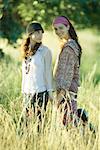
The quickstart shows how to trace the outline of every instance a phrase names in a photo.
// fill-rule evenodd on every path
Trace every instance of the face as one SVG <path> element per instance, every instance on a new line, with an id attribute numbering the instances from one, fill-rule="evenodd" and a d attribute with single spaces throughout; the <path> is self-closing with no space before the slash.
<path id="1" fill-rule="evenodd" d="M 65 24 L 58 23 L 60 24 L 54 24 L 54 28 L 55 32 L 58 36 L 60 39 L 67 39 L 67 38 L 69 34 L 68 35 L 69 25 L 67 26 L 63 25 Z"/>
<path id="2" fill-rule="evenodd" d="M 42 40 L 43 35 L 42 30 L 39 30 L 35 31 L 35 32 L 31 34 L 30 39 L 31 37 L 31 41 L 38 43 L 40 43 Z"/>

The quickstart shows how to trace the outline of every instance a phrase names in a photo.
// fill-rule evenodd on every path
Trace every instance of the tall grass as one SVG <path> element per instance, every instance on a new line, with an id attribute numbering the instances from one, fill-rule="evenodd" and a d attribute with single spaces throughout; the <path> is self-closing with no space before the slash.
<path id="1" fill-rule="evenodd" d="M 6 54 L 5 59 L 0 60 L 0 150 L 58 150 L 81 150 L 79 149 L 86 150 L 99 150 L 99 130 L 100 132 L 99 123 L 99 116 L 100 110 L 99 106 L 100 100 L 100 75 L 99 77 L 100 71 L 99 67 L 100 63 L 99 57 L 100 53 L 98 52 L 99 46 L 99 41 L 98 35 L 94 34 L 90 31 L 86 31 L 82 32 L 80 30 L 79 35 L 81 44 L 83 48 L 83 54 L 81 68 L 81 85 L 79 89 L 78 98 L 78 107 L 86 109 L 89 115 L 89 121 L 94 125 L 96 132 L 95 136 L 90 132 L 88 127 L 86 127 L 86 131 L 83 137 L 82 133 L 80 128 L 71 127 L 67 132 L 67 128 L 62 125 L 59 118 L 59 113 L 57 110 L 56 105 L 49 102 L 48 105 L 47 110 L 45 114 L 45 118 L 43 120 L 42 129 L 39 134 L 36 129 L 37 125 L 36 118 L 33 116 L 27 129 L 23 124 L 23 128 L 20 127 L 20 118 L 22 111 L 22 107 L 21 84 L 21 63 L 18 59 L 18 55 L 14 55 L 19 52 L 17 52 L 9 47 L 8 46 L 6 50 L 7 43 L 2 43 L 1 45 Z M 54 54 L 55 50 L 58 46 L 57 39 L 53 40 L 52 33 L 46 33 L 46 37 L 44 34 L 44 43 L 52 49 L 54 49 L 53 54 L 53 58 L 56 59 L 56 54 Z M 87 41 L 86 39 L 86 35 L 90 35 Z M 49 40 L 50 39 L 53 41 L 49 42 Z M 47 35 L 48 37 L 46 41 Z M 10 54 L 10 56 L 7 55 Z"/>
<path id="2" fill-rule="evenodd" d="M 81 130 L 82 129 L 73 127 L 68 130 L 62 125 L 59 118 L 60 118 L 59 113 L 58 113 L 55 105 L 52 105 L 49 101 L 48 105 L 44 120 L 43 119 L 42 129 L 40 133 L 38 133 L 36 129 L 37 125 L 37 123 L 34 117 L 30 120 L 30 124 L 26 129 L 25 124 L 24 124 L 23 128 L 20 128 L 19 123 L 20 116 L 22 111 L 22 107 L 21 102 L 22 104 L 22 98 L 18 97 L 9 102 L 9 111 L 3 107 L 3 105 L 0 106 L 0 149 L 3 150 L 26 150 L 24 149 L 33 150 L 42 150 L 40 149 L 47 150 L 52 150 L 50 149 L 59 150 L 63 149 L 66 150 L 81 150 L 79 149 L 86 150 L 98 150 L 99 136 L 99 128 L 98 130 L 99 121 L 98 117 L 99 113 L 99 107 L 98 103 L 99 97 L 99 91 L 100 87 L 99 85 L 94 88 L 93 84 L 92 83 L 90 87 L 88 83 L 84 83 L 83 81 L 81 89 L 79 91 L 78 101 L 79 107 L 85 108 L 88 111 L 89 115 L 89 122 L 92 122 L 95 128 L 96 132 L 96 136 L 94 137 L 92 133 L 89 130 L 87 126 L 84 136 L 82 135 Z M 20 133 L 23 132 L 23 134 Z"/>

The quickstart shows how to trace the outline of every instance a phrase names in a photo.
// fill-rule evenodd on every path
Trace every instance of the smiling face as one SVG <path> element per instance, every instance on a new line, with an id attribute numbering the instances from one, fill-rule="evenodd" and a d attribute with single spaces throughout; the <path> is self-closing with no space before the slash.
<path id="1" fill-rule="evenodd" d="M 54 28 L 55 32 L 60 39 L 68 39 L 69 33 L 68 34 L 69 26 L 70 25 L 65 26 L 64 24 L 60 23 L 56 24 L 54 24 Z"/>
<path id="2" fill-rule="evenodd" d="M 42 42 L 43 33 L 42 30 L 36 30 L 38 31 L 34 31 L 30 36 L 30 38 L 31 42 L 38 43 Z"/>

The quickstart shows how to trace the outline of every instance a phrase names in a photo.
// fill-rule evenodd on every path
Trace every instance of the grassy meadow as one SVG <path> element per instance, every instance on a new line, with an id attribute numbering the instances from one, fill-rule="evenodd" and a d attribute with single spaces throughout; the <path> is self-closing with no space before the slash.
<path id="1" fill-rule="evenodd" d="M 19 49 L 15 48 L 8 44 L 7 40 L 0 39 L 0 48 L 2 48 L 5 53 L 5 57 L 2 59 L 0 59 L 0 150 L 81 150 L 99 150 L 100 136 L 99 134 L 100 130 L 100 114 L 99 116 L 100 110 L 100 64 L 100 39 L 99 35 L 96 31 L 87 29 L 87 30 L 78 31 L 79 40 L 83 50 L 81 65 L 81 72 L 80 70 L 81 78 L 81 85 L 79 89 L 78 98 L 78 107 L 85 108 L 88 113 L 89 117 L 89 122 L 91 122 L 95 128 L 96 133 L 95 137 L 89 130 L 86 126 L 86 131 L 83 137 L 80 127 L 76 127 L 78 128 L 72 127 L 67 131 L 66 127 L 62 126 L 59 119 L 59 113 L 56 108 L 55 104 L 49 102 L 48 105 L 47 110 L 45 114 L 45 118 L 43 120 L 41 133 L 38 133 L 36 129 L 37 123 L 36 118 L 32 116 L 32 119 L 30 119 L 30 123 L 27 129 L 23 124 L 22 130 L 20 127 L 20 120 L 22 113 L 22 106 L 21 83 L 21 63 Z M 59 51 L 59 47 L 58 40 L 54 33 L 50 32 L 46 32 L 44 35 L 43 43 L 47 45 L 51 49 L 53 56 L 53 66 L 57 55 L 57 51 Z M 20 45 L 21 41 L 22 40 L 18 40 L 16 45 Z M 18 134 L 22 132 L 23 129 L 23 134 Z"/>

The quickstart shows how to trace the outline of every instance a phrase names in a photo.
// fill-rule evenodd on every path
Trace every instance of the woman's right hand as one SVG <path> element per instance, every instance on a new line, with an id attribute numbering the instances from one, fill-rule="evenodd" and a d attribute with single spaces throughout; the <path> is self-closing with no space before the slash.
<path id="1" fill-rule="evenodd" d="M 60 105 L 64 100 L 64 96 L 65 98 L 66 91 L 62 89 L 58 89 L 60 90 L 57 90 L 57 107 L 58 109 Z"/>
<path id="2" fill-rule="evenodd" d="M 53 101 L 53 92 L 51 91 L 49 91 L 49 97 L 50 101 Z"/>

